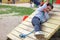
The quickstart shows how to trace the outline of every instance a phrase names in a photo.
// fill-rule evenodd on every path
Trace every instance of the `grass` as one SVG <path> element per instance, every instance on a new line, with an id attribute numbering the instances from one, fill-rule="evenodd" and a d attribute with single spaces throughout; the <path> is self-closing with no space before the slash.
<path id="1" fill-rule="evenodd" d="M 0 9 L 6 9 L 6 11 L 0 10 L 0 14 L 5 14 L 14 13 L 12 12 L 17 13 L 19 14 L 17 15 L 30 15 L 34 10 L 30 8 L 22 7 L 10 6 L 4 5 L 0 5 Z"/>

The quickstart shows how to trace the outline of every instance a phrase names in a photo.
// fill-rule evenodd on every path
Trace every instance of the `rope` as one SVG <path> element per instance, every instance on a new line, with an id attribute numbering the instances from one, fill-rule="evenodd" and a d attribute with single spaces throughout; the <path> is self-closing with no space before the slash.
<path id="1" fill-rule="evenodd" d="M 26 37 L 34 32 L 34 30 L 30 32 L 31 33 L 25 34 L 23 33 L 19 35 L 21 39 L 22 38 L 26 38 Z"/>

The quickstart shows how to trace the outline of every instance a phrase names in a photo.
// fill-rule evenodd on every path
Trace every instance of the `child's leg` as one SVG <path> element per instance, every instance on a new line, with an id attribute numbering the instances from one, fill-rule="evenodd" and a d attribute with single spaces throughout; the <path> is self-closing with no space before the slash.
<path id="1" fill-rule="evenodd" d="M 38 39 L 45 39 L 43 33 L 41 23 L 39 19 L 40 18 L 35 17 L 32 19 L 32 23 L 34 27 L 35 33 L 35 37 Z"/>
<path id="2" fill-rule="evenodd" d="M 32 19 L 32 23 L 34 27 L 35 32 L 40 31 L 42 31 L 42 29 L 40 21 L 37 17 L 35 17 Z"/>
<path id="3" fill-rule="evenodd" d="M 36 1 L 34 1 L 34 5 L 35 3 L 37 7 L 38 6 L 40 5 L 40 2 Z"/>
<path id="4" fill-rule="evenodd" d="M 30 0 L 30 7 L 33 8 L 34 6 L 34 0 Z"/>

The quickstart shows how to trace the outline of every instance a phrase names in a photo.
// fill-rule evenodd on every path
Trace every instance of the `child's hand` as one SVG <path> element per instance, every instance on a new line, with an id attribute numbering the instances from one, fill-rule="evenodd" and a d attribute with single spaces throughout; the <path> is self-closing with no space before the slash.
<path id="1" fill-rule="evenodd" d="M 47 12 L 45 8 L 43 11 L 46 12 Z"/>

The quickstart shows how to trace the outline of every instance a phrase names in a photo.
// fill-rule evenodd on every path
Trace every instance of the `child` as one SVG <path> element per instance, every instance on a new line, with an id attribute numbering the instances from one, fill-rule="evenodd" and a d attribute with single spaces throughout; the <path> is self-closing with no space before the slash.
<path id="1" fill-rule="evenodd" d="M 49 3 L 49 0 L 47 0 L 45 4 L 37 9 L 36 11 L 37 11 L 36 15 L 33 17 L 32 22 L 33 27 L 34 25 L 35 35 L 37 39 L 41 38 L 45 38 L 44 37 L 41 24 L 45 22 L 49 19 L 49 10 L 50 12 L 53 8 L 53 5 Z"/>
<path id="2" fill-rule="evenodd" d="M 41 7 L 42 3 L 41 4 L 42 0 L 30 0 L 31 7 L 35 6 L 32 4 L 34 3 L 38 8 L 40 4 Z"/>

